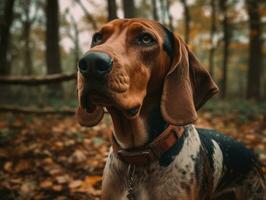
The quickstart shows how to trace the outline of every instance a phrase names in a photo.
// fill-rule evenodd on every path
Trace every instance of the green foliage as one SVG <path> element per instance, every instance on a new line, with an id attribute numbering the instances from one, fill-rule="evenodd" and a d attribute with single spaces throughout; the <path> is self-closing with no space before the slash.
<path id="1" fill-rule="evenodd" d="M 262 116 L 266 115 L 266 102 L 261 102 L 249 101 L 241 99 L 227 100 L 226 101 L 216 100 L 218 99 L 207 102 L 206 104 L 202 110 L 209 111 L 213 113 L 214 115 L 223 116 L 227 116 L 225 115 L 232 116 L 237 116 L 237 121 L 240 122 L 246 122 L 246 121 L 262 117 Z"/>
<path id="2" fill-rule="evenodd" d="M 46 29 L 45 0 L 30 0 L 24 1 L 20 0 L 15 2 L 14 13 L 14 21 L 11 30 L 11 46 L 9 54 L 11 62 L 11 75 L 21 75 L 25 74 L 26 68 L 24 61 L 24 52 L 23 23 L 26 19 L 27 13 L 25 10 L 29 5 L 29 18 L 33 19 L 30 32 L 30 44 L 33 66 L 32 75 L 45 75 L 47 71 L 45 61 L 45 53 L 46 49 L 45 45 Z M 247 74 L 249 46 L 248 40 L 249 34 L 248 18 L 244 1 L 228 0 L 228 15 L 232 36 L 229 48 L 228 71 L 228 89 L 227 93 L 229 98 L 244 98 L 247 85 Z M 92 27 L 92 19 L 89 19 L 76 1 L 67 2 L 60 1 L 60 48 L 62 68 L 63 73 L 71 73 L 76 71 L 77 57 L 83 54 L 89 47 L 90 36 L 94 31 Z M 35 105 L 41 107 L 48 105 L 56 108 L 65 105 L 73 107 L 77 106 L 76 95 L 76 82 L 63 83 L 63 98 L 59 99 L 47 98 L 47 88 L 44 86 L 38 86 L 30 88 L 23 86 L 16 86 L 4 87 L 3 91 L 8 91 L 9 98 L 6 98 L 4 103 L 2 96 L 0 102 L 4 104 L 13 104 L 21 106 Z M 208 69 L 209 62 L 211 17 L 211 8 L 210 1 L 204 0 L 188 1 L 190 17 L 190 46 L 199 59 L 203 66 Z M 217 30 L 215 35 L 216 39 L 214 58 L 214 80 L 219 84 L 221 81 L 223 72 L 222 69 L 223 56 L 222 39 L 222 15 L 217 2 L 216 17 Z M 106 7 L 96 0 L 90 1 L 83 1 L 85 8 L 99 27 L 107 21 L 107 11 Z M 141 17 L 152 18 L 152 1 L 139 0 L 135 2 L 137 10 L 137 17 Z M 173 19 L 174 32 L 183 36 L 184 34 L 184 12 L 176 19 L 174 13 L 170 13 Z M 249 116 L 255 112 L 253 106 L 245 110 L 237 107 L 246 106 L 243 102 L 239 104 L 235 105 L 245 116 Z M 170 0 L 170 10 L 177 8 L 176 12 L 182 12 L 182 3 L 179 1 Z M 262 93 L 266 98 L 266 69 L 262 73 Z M 266 3 L 261 3 L 260 8 L 263 21 L 265 21 L 266 13 Z M 166 8 L 161 6 L 162 1 L 157 0 L 158 8 L 158 15 L 167 12 Z M 77 47 L 78 51 L 75 51 L 75 37 L 74 24 L 76 25 L 78 32 L 79 39 Z M 122 13 L 121 1 L 117 1 L 117 14 Z M 264 40 L 266 37 L 266 27 L 264 23 L 262 26 Z M 230 105 L 218 105 L 226 109 Z M 266 65 L 266 59 L 264 58 L 262 67 Z M 266 47 L 264 44 L 263 53 L 266 54 Z M 79 15 L 76 11 L 80 11 Z"/>
<path id="3" fill-rule="evenodd" d="M 83 133 L 79 132 L 73 132 L 67 131 L 66 134 L 68 136 L 71 138 L 72 138 L 76 141 L 79 142 L 83 142 L 84 138 L 85 140 L 85 135 Z"/>

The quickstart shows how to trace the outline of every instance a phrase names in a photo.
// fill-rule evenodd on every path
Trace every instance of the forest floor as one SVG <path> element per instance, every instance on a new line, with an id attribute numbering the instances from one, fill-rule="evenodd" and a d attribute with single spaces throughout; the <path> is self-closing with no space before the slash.
<path id="1" fill-rule="evenodd" d="M 101 187 L 102 173 L 109 147 L 108 135 L 110 135 L 111 131 L 110 119 L 104 118 L 106 123 L 102 123 L 94 128 L 83 128 L 77 124 L 74 117 L 66 117 L 53 115 L 49 116 L 20 115 L 6 114 L 0 114 L 0 196 L 2 200 L 15 199 L 23 200 L 26 199 L 55 199 L 60 200 L 69 199 L 73 200 L 92 199 L 99 199 L 101 192 Z M 200 127 L 213 128 L 233 137 L 244 143 L 255 152 L 263 164 L 264 173 L 266 174 L 266 117 L 265 113 L 258 113 L 254 116 L 244 117 L 238 113 L 223 114 L 213 112 L 210 108 L 210 111 L 204 111 L 199 114 L 199 119 L 196 125 Z"/>

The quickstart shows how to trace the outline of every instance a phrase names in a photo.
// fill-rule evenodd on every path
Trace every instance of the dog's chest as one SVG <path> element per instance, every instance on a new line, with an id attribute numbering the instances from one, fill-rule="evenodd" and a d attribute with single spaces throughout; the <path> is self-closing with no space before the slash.
<path id="1" fill-rule="evenodd" d="M 197 185 L 195 176 L 196 172 L 196 159 L 200 153 L 201 145 L 200 140 L 197 133 L 193 127 L 188 129 L 189 135 L 186 136 L 182 149 L 174 159 L 172 163 L 166 167 L 163 167 L 156 163 L 152 168 L 151 172 L 148 171 L 146 178 L 143 184 L 144 187 L 140 187 L 140 193 L 149 196 L 145 199 L 151 199 L 155 200 L 160 199 L 171 199 L 175 198 L 184 199 L 192 199 L 193 194 L 197 191 L 196 185 Z"/>
<path id="2" fill-rule="evenodd" d="M 197 171 L 196 164 L 200 164 L 200 160 L 199 157 L 201 149 L 201 143 L 196 130 L 192 127 L 189 127 L 189 135 L 185 138 L 184 143 L 180 152 L 168 166 L 160 166 L 159 162 L 154 163 L 147 167 L 136 167 L 136 172 L 134 178 L 134 185 L 133 189 L 136 199 L 147 200 L 158 200 L 165 199 L 163 200 L 180 199 L 188 199 L 192 200 L 195 199 L 196 194 L 199 190 L 196 177 Z M 116 185 L 115 189 L 117 191 L 115 195 L 117 199 L 123 199 L 127 200 L 128 188 L 128 178 L 126 166 L 119 161 L 112 153 L 109 157 L 104 176 L 104 182 L 109 182 L 109 187 Z"/>

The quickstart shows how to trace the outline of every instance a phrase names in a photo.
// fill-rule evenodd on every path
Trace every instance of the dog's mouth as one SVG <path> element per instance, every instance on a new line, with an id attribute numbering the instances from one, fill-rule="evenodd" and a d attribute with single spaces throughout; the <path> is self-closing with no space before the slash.
<path id="1" fill-rule="evenodd" d="M 95 110 L 98 106 L 103 107 L 111 107 L 116 108 L 116 109 L 121 111 L 127 118 L 131 119 L 135 117 L 139 114 L 141 108 L 141 104 L 137 104 L 129 106 L 130 105 L 125 106 L 123 100 L 124 100 L 120 93 L 102 92 L 104 91 L 88 90 L 87 89 L 83 91 L 83 93 L 80 98 L 81 107 L 89 113 L 91 113 L 95 111 Z"/>
<path id="2" fill-rule="evenodd" d="M 80 102 L 82 107 L 89 113 L 94 111 L 97 105 L 98 106 L 105 106 L 110 104 L 107 102 L 111 102 L 111 97 L 105 93 L 98 91 L 90 91 L 86 89 L 85 91 L 84 89 L 82 96 L 81 94 Z"/>
<path id="3" fill-rule="evenodd" d="M 141 107 L 142 106 L 139 105 L 135 106 L 132 108 L 125 110 L 124 113 L 127 118 L 134 118 L 139 112 Z"/>

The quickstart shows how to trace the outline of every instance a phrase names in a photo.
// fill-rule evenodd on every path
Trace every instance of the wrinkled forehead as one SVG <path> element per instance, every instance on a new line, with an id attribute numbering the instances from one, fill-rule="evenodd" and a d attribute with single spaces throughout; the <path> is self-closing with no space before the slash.
<path id="1" fill-rule="evenodd" d="M 157 38 L 160 46 L 162 46 L 164 50 L 170 58 L 172 61 L 174 54 L 174 37 L 173 33 L 166 28 L 164 26 L 157 22 L 152 20 L 139 18 L 134 18 L 132 19 L 116 19 L 102 26 L 101 30 L 100 31 L 109 35 L 115 34 L 119 35 L 121 33 L 125 32 L 129 33 L 144 32 L 148 32 Z"/>
<path id="2" fill-rule="evenodd" d="M 165 32 L 162 26 L 158 22 L 146 19 L 134 18 L 132 19 L 116 19 L 102 26 L 100 30 L 104 32 L 115 32 L 117 33 L 122 32 L 128 30 L 132 30 L 132 31 L 136 30 L 143 31 L 150 31 L 157 36 L 157 37 L 162 38 L 165 36 Z"/>

